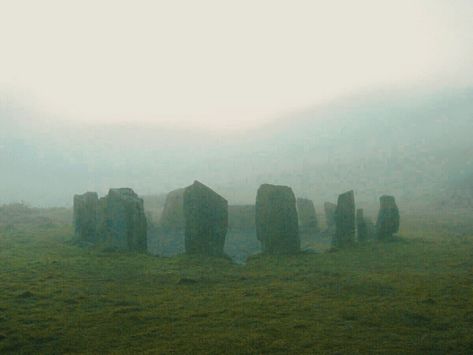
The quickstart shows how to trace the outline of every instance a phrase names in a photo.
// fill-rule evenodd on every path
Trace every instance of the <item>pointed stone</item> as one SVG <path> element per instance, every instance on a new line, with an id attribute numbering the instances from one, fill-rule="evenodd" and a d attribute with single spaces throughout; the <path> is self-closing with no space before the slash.
<path id="1" fill-rule="evenodd" d="M 224 247 L 226 235 L 228 227 L 228 201 L 208 187 L 195 180 L 193 184 L 185 189 L 183 195 L 183 200 L 185 224 L 185 249 L 187 254 L 199 254 L 213 256 L 220 256 L 224 255 Z"/>

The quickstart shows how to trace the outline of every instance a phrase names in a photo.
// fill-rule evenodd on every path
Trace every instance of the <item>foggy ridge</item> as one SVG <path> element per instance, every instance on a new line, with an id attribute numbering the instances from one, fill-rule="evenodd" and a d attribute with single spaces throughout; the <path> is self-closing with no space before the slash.
<path id="1" fill-rule="evenodd" d="M 263 182 L 292 185 L 297 195 L 307 196 L 320 203 L 324 200 L 333 200 L 339 192 L 354 188 L 359 200 L 376 203 L 378 196 L 383 193 L 396 194 L 401 202 L 422 198 L 437 199 L 437 195 L 460 183 L 466 185 L 473 173 L 471 158 L 473 154 L 469 136 L 473 128 L 473 89 L 459 89 L 446 92 L 382 93 L 341 99 L 320 107 L 287 114 L 272 123 L 252 131 L 218 135 L 195 129 L 190 130 L 139 124 L 105 125 L 84 125 L 59 123 L 52 119 L 38 118 L 34 112 L 18 111 L 9 106 L 0 107 L 1 132 L 0 167 L 3 182 L 0 188 L 1 203 L 24 200 L 34 205 L 70 205 L 72 193 L 90 190 L 104 193 L 109 187 L 130 186 L 141 194 L 163 193 L 184 186 L 197 179 L 212 185 L 232 203 L 254 202 L 256 188 Z"/>

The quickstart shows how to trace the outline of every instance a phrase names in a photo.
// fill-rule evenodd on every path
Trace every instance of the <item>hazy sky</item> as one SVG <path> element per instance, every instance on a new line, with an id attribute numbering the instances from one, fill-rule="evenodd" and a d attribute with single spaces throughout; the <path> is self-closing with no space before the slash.
<path id="1" fill-rule="evenodd" d="M 413 0 L 247 1 L 131 1 L 0 0 L 0 93 L 35 103 L 43 111 L 65 119 L 108 122 L 137 120 L 178 125 L 190 124 L 220 128 L 239 128 L 261 123 L 282 113 L 362 90 L 390 86 L 398 87 L 468 85 L 473 81 L 473 1 L 467 0 Z"/>

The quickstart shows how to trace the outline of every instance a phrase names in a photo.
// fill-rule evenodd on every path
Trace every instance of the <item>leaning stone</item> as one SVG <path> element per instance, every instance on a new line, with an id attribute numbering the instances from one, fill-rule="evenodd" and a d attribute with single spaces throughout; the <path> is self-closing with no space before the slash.
<path id="1" fill-rule="evenodd" d="M 106 247 L 121 250 L 138 251 L 142 252 L 147 250 L 147 222 L 144 210 L 143 201 L 131 188 L 120 188 L 118 189 L 110 189 L 108 195 L 99 201 L 100 208 L 101 210 L 99 214 L 100 226 L 102 237 L 102 241 Z"/>
<path id="2" fill-rule="evenodd" d="M 356 215 L 357 233 L 358 238 L 358 242 L 364 242 L 368 240 L 368 227 L 366 221 L 364 217 L 364 213 L 363 209 L 357 209 Z"/>
<path id="3" fill-rule="evenodd" d="M 294 194 L 290 187 L 276 185 L 264 184 L 259 187 L 257 192 L 255 213 L 256 221 L 257 239 L 262 243 L 262 252 L 270 254 L 286 254 L 300 252 L 300 243 L 296 202 Z"/>
<path id="4" fill-rule="evenodd" d="M 185 189 L 183 195 L 183 200 L 185 224 L 185 249 L 187 254 L 199 254 L 213 256 L 220 256 L 224 255 L 224 247 L 226 235 L 228 227 L 228 201 L 200 182 L 194 180 L 193 184 Z"/>
<path id="5" fill-rule="evenodd" d="M 75 235 L 79 241 L 84 242 L 95 243 L 97 240 L 97 216 L 98 194 L 95 192 L 88 192 L 81 195 L 75 195 L 73 199 L 73 219 Z"/>
<path id="6" fill-rule="evenodd" d="M 400 217 L 399 210 L 396 204 L 394 196 L 385 195 L 380 197 L 380 209 L 378 215 L 376 226 L 376 232 L 378 240 L 387 240 L 392 238 L 394 234 L 399 231 L 400 221 Z"/>
<path id="7" fill-rule="evenodd" d="M 339 248 L 351 245 L 355 242 L 355 210 L 354 191 L 349 191 L 340 195 L 339 194 L 337 206 L 335 214 L 336 228 L 333 244 L 335 247 Z"/>

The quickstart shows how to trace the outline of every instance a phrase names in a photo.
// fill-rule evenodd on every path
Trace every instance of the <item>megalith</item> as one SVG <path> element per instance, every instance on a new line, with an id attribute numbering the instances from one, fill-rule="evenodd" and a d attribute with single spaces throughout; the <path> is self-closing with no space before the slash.
<path id="1" fill-rule="evenodd" d="M 96 192 L 87 192 L 80 195 L 74 195 L 73 200 L 73 220 L 75 236 L 79 241 L 86 242 L 95 243 L 97 239 L 97 217 L 98 195 Z"/>
<path id="2" fill-rule="evenodd" d="M 147 250 L 147 222 L 144 210 L 143 200 L 130 188 L 118 188 L 116 189 L 110 189 L 107 196 L 100 199 L 99 204 L 100 208 L 98 217 L 103 245 L 120 250 L 138 251 L 142 252 Z"/>
<path id="3" fill-rule="evenodd" d="M 319 227 L 315 208 L 312 200 L 304 198 L 297 198 L 296 202 L 298 218 L 299 228 L 302 231 L 308 231 L 317 233 L 319 231 Z"/>
<path id="4" fill-rule="evenodd" d="M 380 208 L 377 219 L 376 225 L 376 229 L 377 239 L 382 240 L 388 240 L 392 238 L 394 234 L 399 231 L 400 221 L 400 216 L 398 207 L 393 196 L 384 195 L 380 197 Z"/>
<path id="5" fill-rule="evenodd" d="M 364 216 L 364 210 L 360 208 L 361 209 L 357 209 L 356 214 L 356 222 L 357 230 L 358 242 L 364 242 L 368 240 L 368 227 L 367 222 Z"/>
<path id="6" fill-rule="evenodd" d="M 290 187 L 277 185 L 264 184 L 259 187 L 257 193 L 255 211 L 255 215 L 257 238 L 261 243 L 263 253 L 274 254 L 286 254 L 295 253 L 300 251 L 300 242 L 296 201 L 293 191 Z"/>
<path id="7" fill-rule="evenodd" d="M 213 256 L 220 256 L 224 254 L 224 247 L 226 235 L 228 227 L 228 201 L 208 187 L 198 181 L 194 181 L 192 185 L 186 188 L 183 193 L 183 204 L 185 224 L 185 251 L 189 254 L 197 254 Z"/>
<path id="8" fill-rule="evenodd" d="M 337 207 L 335 213 L 335 218 L 336 228 L 333 243 L 334 247 L 343 247 L 351 245 L 355 242 L 355 210 L 354 191 L 349 191 L 342 194 L 338 197 Z"/>

